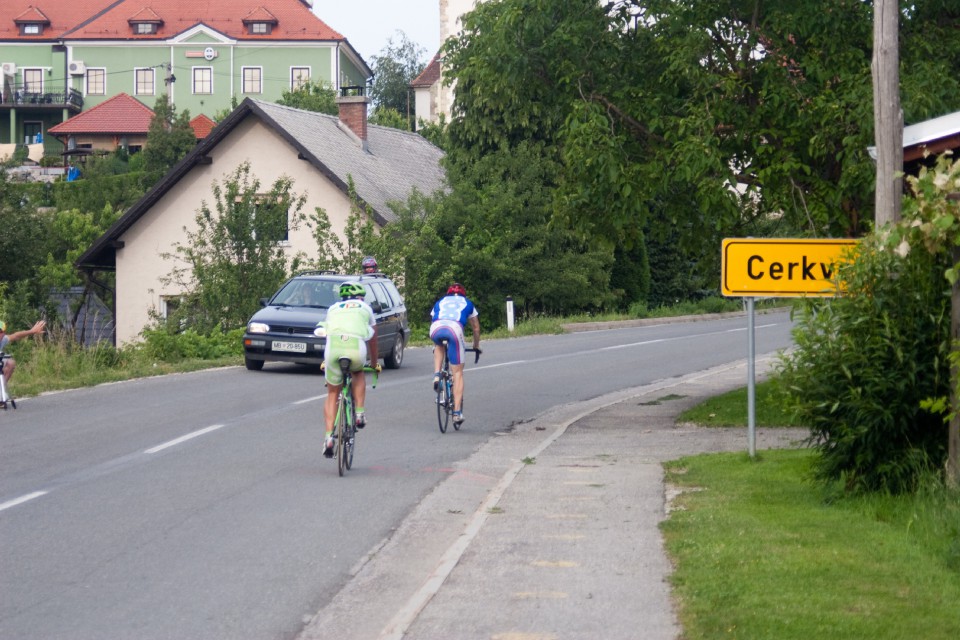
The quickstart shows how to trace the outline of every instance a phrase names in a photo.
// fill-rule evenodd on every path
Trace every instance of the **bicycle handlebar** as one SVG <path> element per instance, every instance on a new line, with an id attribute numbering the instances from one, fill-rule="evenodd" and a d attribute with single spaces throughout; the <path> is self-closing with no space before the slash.
<path id="1" fill-rule="evenodd" d="M 474 352 L 475 354 L 475 365 L 479 360 L 479 358 L 482 353 L 482 350 L 478 348 L 477 349 L 469 348 L 464 350 L 466 351 L 464 352 Z"/>

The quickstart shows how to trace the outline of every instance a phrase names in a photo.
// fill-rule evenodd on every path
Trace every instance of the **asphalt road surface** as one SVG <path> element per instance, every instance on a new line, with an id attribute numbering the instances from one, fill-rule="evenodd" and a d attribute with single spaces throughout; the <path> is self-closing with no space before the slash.
<path id="1" fill-rule="evenodd" d="M 349 581 L 352 568 L 389 536 L 425 495 L 492 435 L 553 408 L 746 358 L 747 318 L 736 318 L 484 342 L 481 361 L 467 364 L 465 422 L 461 431 L 438 432 L 431 385 L 432 360 L 429 348 L 409 349 L 402 370 L 383 372 L 379 386 L 367 394 L 368 428 L 359 434 L 353 470 L 338 478 L 335 462 L 322 458 L 322 375 L 293 365 L 269 364 L 259 373 L 237 367 L 105 385 L 20 400 L 17 409 L 0 413 L 0 638 L 86 639 L 91 638 L 185 639 L 290 638 Z M 756 355 L 784 349 L 790 344 L 790 319 L 784 312 L 756 316 Z"/>

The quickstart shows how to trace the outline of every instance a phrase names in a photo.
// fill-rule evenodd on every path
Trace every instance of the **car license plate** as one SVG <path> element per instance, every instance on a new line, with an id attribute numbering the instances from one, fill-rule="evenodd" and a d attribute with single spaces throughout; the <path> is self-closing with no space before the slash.
<path id="1" fill-rule="evenodd" d="M 306 343 L 300 342 L 290 342 L 274 341 L 272 347 L 273 351 L 279 351 L 303 353 L 306 353 Z"/>

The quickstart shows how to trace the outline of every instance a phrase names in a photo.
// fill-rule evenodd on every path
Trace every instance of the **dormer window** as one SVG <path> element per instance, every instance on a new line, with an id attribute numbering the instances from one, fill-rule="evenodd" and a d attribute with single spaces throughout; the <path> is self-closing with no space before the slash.
<path id="1" fill-rule="evenodd" d="M 18 26 L 20 35 L 27 36 L 37 36 L 43 34 L 45 26 L 50 25 L 50 21 L 42 11 L 32 6 L 30 6 L 14 19 L 14 23 Z"/>
<path id="2" fill-rule="evenodd" d="M 259 36 L 270 35 L 273 29 L 279 22 L 275 16 L 263 7 L 259 6 L 242 18 L 242 22 L 245 26 L 249 35 L 255 35 Z"/>
<path id="3" fill-rule="evenodd" d="M 160 27 L 164 22 L 162 18 L 151 8 L 143 8 L 127 20 L 134 35 L 154 35 L 158 33 Z"/>

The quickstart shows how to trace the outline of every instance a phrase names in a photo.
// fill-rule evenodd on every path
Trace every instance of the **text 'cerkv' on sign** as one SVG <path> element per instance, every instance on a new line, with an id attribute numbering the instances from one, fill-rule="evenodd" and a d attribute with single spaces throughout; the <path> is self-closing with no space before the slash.
<path id="1" fill-rule="evenodd" d="M 858 240 L 849 239 L 775 239 L 736 238 L 722 240 L 722 295 L 732 297 L 793 297 L 808 296 L 831 297 L 838 294 L 837 264 L 852 259 Z"/>

